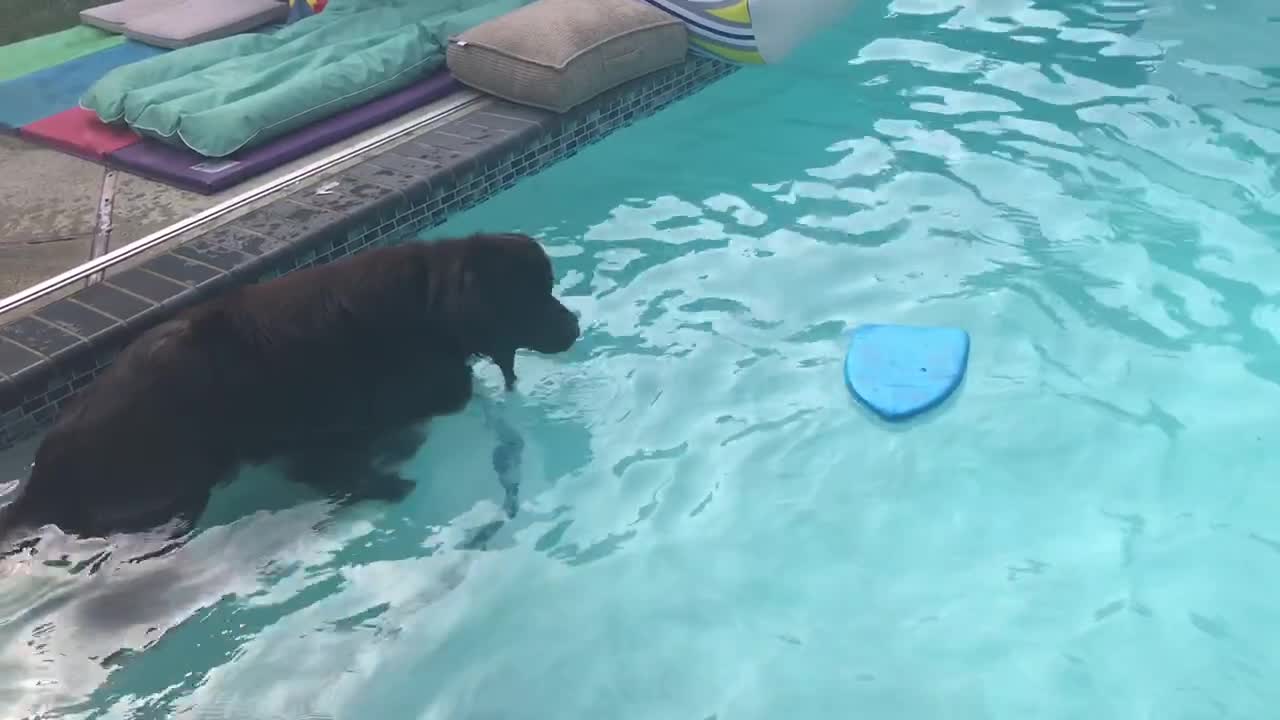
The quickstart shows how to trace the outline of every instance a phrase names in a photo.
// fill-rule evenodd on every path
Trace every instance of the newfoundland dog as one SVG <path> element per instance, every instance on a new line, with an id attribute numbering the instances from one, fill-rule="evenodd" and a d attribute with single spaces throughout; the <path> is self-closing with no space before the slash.
<path id="1" fill-rule="evenodd" d="M 187 310 L 142 334 L 79 396 L 48 432 L 36 452 L 33 473 L 13 502 L 0 511 L 0 534 L 52 524 L 71 535 L 89 537 L 154 529 L 176 520 L 179 528 L 189 528 L 203 512 L 214 487 L 232 478 L 240 465 L 280 460 L 291 478 L 348 501 L 365 498 L 397 501 L 413 486 L 388 467 L 409 458 L 420 444 L 419 428 L 430 417 L 460 412 L 472 396 L 471 358 L 487 357 L 501 369 L 508 391 L 514 387 L 517 349 L 553 354 L 570 350 L 580 333 L 577 317 L 553 296 L 553 271 L 547 254 L 531 237 L 515 234 L 482 234 L 378 249 L 238 289 Z"/>

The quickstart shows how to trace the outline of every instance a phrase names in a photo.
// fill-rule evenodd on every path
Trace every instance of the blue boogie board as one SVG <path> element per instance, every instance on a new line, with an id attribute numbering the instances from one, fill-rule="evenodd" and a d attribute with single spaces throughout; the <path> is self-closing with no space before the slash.
<path id="1" fill-rule="evenodd" d="M 965 373 L 969 350 L 969 335 L 958 328 L 878 324 L 855 327 L 849 346 L 844 367 L 846 385 L 855 398 L 884 419 L 892 421 L 906 420 L 941 404 L 959 385 Z"/>

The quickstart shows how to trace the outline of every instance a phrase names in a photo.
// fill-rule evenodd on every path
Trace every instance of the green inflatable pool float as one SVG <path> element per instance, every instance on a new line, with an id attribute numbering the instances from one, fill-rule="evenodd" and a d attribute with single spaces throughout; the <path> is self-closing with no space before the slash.
<path id="1" fill-rule="evenodd" d="M 330 0 L 324 11 L 268 33 L 248 33 L 206 42 L 115 69 L 89 88 L 80 103 L 108 123 L 126 124 L 140 134 L 191 149 L 207 157 L 221 157 L 258 144 L 402 88 L 443 66 L 448 37 L 526 4 L 529 0 Z"/>

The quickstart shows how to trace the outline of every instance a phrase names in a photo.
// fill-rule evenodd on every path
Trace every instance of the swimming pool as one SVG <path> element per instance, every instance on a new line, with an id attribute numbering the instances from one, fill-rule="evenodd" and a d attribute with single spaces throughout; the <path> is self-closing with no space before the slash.
<path id="1" fill-rule="evenodd" d="M 1280 73 L 1271 44 L 1280 15 L 1259 0 L 1227 4 L 900 0 L 869 3 L 782 68 L 748 68 L 457 217 L 427 237 L 487 229 L 536 233 L 556 258 L 563 293 L 584 318 L 585 340 L 567 359 L 520 358 L 521 391 L 503 398 L 491 367 L 480 370 L 490 399 L 435 427 L 410 473 L 423 484 L 401 507 L 362 506 L 334 515 L 279 483 L 255 493 L 242 483 L 217 497 L 200 536 L 175 557 L 83 577 L 8 578 L 0 606 L 0 707 L 69 704 L 68 717 L 164 717 L 188 707 L 205 718 L 915 718 L 1265 718 L 1280 701 L 1280 611 L 1266 579 L 1280 566 L 1275 411 L 1280 397 L 1280 101 Z M 967 381 L 948 406 L 904 427 L 883 425 L 853 404 L 839 376 L 848 330 L 865 321 L 964 326 L 974 338 Z M 485 408 L 515 427 L 524 441 L 520 514 L 482 552 L 460 549 L 472 532 L 499 515 L 502 492 L 489 459 L 497 440 Z M 158 639 L 105 672 L 93 657 Z"/>

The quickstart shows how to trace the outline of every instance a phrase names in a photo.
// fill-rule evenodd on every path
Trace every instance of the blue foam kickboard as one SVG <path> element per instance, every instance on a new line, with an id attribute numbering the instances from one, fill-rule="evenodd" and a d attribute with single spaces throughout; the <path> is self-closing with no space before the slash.
<path id="1" fill-rule="evenodd" d="M 844 373 L 847 386 L 855 398 L 886 420 L 905 420 L 940 405 L 959 386 L 966 369 L 970 344 L 967 332 L 958 328 L 878 324 L 858 326 L 853 332 L 845 362 Z"/>
<path id="2" fill-rule="evenodd" d="M 121 44 L 16 78 L 0 83 L 0 127 L 13 130 L 78 106 L 80 98 L 91 85 L 113 69 L 158 55 L 169 50 L 127 40 Z"/>

